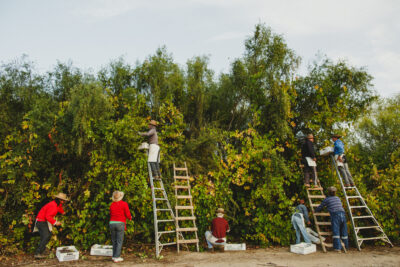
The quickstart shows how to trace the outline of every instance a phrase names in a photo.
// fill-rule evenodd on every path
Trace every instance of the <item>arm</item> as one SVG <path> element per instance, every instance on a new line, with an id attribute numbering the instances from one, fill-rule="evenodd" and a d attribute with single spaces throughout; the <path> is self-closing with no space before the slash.
<path id="1" fill-rule="evenodd" d="M 312 157 L 314 161 L 316 160 L 316 156 L 313 144 L 310 140 L 308 143 L 307 141 L 307 146 L 308 150 L 310 153 L 311 159 Z"/>
<path id="2" fill-rule="evenodd" d="M 154 135 L 156 131 L 154 127 L 153 129 L 151 129 L 147 132 L 140 132 L 139 134 L 142 136 L 146 136 L 148 137 Z"/>
<path id="3" fill-rule="evenodd" d="M 63 209 L 63 208 L 61 204 L 57 207 L 58 209 L 58 213 L 59 213 L 63 215 L 65 212 Z"/>
<path id="4" fill-rule="evenodd" d="M 322 210 L 326 205 L 326 197 L 322 202 L 315 210 L 315 212 L 318 212 Z"/>
<path id="5" fill-rule="evenodd" d="M 126 218 L 129 218 L 127 219 L 132 220 L 132 218 L 129 208 L 128 204 L 126 203 L 124 210 L 124 211 Z"/>
<path id="6" fill-rule="evenodd" d="M 54 218 L 57 213 L 57 207 L 52 206 L 48 206 L 45 212 L 45 217 L 46 221 L 47 221 L 53 225 L 56 225 L 57 221 Z"/>
<path id="7" fill-rule="evenodd" d="M 301 207 L 301 212 L 303 213 L 305 221 L 307 222 L 305 223 L 309 223 L 310 222 L 308 214 L 308 212 L 307 208 L 303 205 Z"/>

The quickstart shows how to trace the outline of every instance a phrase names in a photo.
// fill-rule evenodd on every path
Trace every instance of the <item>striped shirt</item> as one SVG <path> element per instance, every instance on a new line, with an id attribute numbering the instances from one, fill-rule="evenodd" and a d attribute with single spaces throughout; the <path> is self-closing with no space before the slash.
<path id="1" fill-rule="evenodd" d="M 330 213 L 340 211 L 344 211 L 341 201 L 338 196 L 328 196 L 328 197 L 324 199 L 320 205 L 315 209 L 315 213 L 321 211 L 324 207 L 328 207 L 327 208 Z"/>

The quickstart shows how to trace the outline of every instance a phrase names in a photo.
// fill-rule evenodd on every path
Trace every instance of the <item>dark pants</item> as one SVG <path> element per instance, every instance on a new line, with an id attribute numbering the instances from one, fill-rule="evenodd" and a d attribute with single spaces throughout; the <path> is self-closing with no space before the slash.
<path id="1" fill-rule="evenodd" d="M 340 240 L 342 240 L 347 250 L 348 246 L 348 237 L 346 220 L 346 216 L 344 211 L 336 211 L 338 212 L 334 212 L 330 213 L 331 219 L 331 224 L 333 236 L 333 245 L 334 249 L 339 250 L 342 248 Z"/>
<path id="2" fill-rule="evenodd" d="M 47 243 L 49 242 L 51 236 L 51 232 L 49 230 L 48 223 L 46 222 L 42 222 L 38 221 L 37 220 L 36 225 L 39 231 L 40 238 L 40 242 L 38 247 L 35 252 L 35 255 L 41 254 L 45 251 Z"/>
<path id="3" fill-rule="evenodd" d="M 308 163 L 304 164 L 304 183 L 306 184 L 310 184 L 310 178 L 314 180 L 315 185 L 317 185 L 316 176 L 316 167 L 314 166 L 311 167 L 306 164 Z"/>
<path id="4" fill-rule="evenodd" d="M 112 244 L 113 248 L 113 258 L 117 258 L 120 257 L 121 253 L 124 236 L 125 227 L 125 223 L 121 222 L 122 223 L 116 223 L 110 224 L 110 228 Z"/>
<path id="5" fill-rule="evenodd" d="M 150 166 L 152 173 L 153 177 L 156 178 L 161 178 L 161 176 L 159 164 L 158 162 L 150 162 Z"/>

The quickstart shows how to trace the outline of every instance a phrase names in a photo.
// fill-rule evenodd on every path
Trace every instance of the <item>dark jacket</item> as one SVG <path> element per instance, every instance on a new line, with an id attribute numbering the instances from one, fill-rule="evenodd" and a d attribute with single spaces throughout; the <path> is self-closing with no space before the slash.
<path id="1" fill-rule="evenodd" d="M 309 157 L 313 159 L 316 158 L 315 149 L 314 151 L 314 146 L 313 142 L 308 139 L 306 139 L 305 142 L 302 147 L 302 158 Z"/>

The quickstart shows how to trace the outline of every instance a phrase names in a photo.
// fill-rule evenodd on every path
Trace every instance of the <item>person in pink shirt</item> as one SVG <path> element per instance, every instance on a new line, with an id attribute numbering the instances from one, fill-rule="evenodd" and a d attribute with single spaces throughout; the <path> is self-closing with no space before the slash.
<path id="1" fill-rule="evenodd" d="M 110 220 L 109 224 L 110 228 L 112 244 L 113 248 L 113 254 L 112 258 L 113 262 L 120 262 L 124 259 L 120 257 L 124 236 L 124 232 L 126 229 L 126 219 L 132 220 L 132 217 L 129 208 L 128 204 L 124 201 L 122 201 L 123 197 L 124 197 L 124 193 L 120 191 L 114 191 L 112 197 L 113 202 L 110 206 Z"/>
<path id="2" fill-rule="evenodd" d="M 47 257 L 43 253 L 45 249 L 47 244 L 49 241 L 51 236 L 52 226 L 60 226 L 62 222 L 56 221 L 55 216 L 59 213 L 64 215 L 64 211 L 62 206 L 64 202 L 69 200 L 65 193 L 59 193 L 53 197 L 56 198 L 42 207 L 37 216 L 36 219 L 35 227 L 33 232 L 39 232 L 40 238 L 40 242 L 35 252 L 35 258 L 39 259 Z"/>

